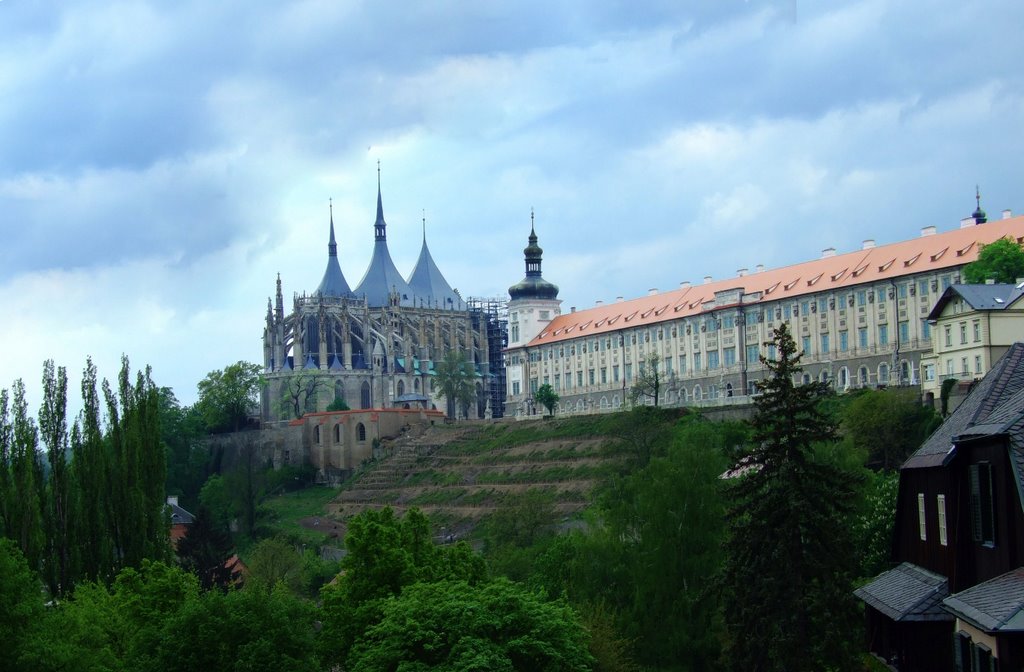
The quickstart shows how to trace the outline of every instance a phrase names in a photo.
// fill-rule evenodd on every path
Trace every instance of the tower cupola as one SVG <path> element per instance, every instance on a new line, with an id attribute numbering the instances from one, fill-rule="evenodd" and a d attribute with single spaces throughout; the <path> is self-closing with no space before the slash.
<path id="1" fill-rule="evenodd" d="M 543 279 L 541 270 L 543 249 L 538 245 L 538 238 L 535 231 L 534 214 L 531 210 L 531 230 L 528 240 L 528 244 L 524 251 L 526 275 L 523 280 L 509 288 L 509 293 L 512 300 L 523 299 L 556 299 L 559 291 L 557 286 Z"/>

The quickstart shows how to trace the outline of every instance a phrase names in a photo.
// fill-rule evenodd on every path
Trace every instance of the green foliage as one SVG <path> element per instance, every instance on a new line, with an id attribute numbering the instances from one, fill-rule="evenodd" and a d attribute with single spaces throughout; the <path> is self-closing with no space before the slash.
<path id="1" fill-rule="evenodd" d="M 300 593 L 302 589 L 303 579 L 302 573 L 303 565 L 303 558 L 292 545 L 278 538 L 271 538 L 260 541 L 250 550 L 248 566 L 251 579 L 271 587 L 280 583 L 293 592 Z"/>
<path id="2" fill-rule="evenodd" d="M 872 577 L 892 567 L 891 561 L 894 529 L 899 482 L 899 473 L 895 471 L 883 471 L 869 475 L 864 491 L 864 501 L 857 522 L 856 531 L 860 560 L 859 577 Z"/>
<path id="3" fill-rule="evenodd" d="M 653 456 L 662 454 L 669 442 L 671 420 L 678 416 L 672 411 L 667 411 L 656 406 L 639 405 L 629 410 L 613 414 L 615 422 L 610 433 L 618 439 L 620 448 L 629 455 L 633 467 L 640 468 L 646 466 Z"/>
<path id="4" fill-rule="evenodd" d="M 337 395 L 334 400 L 327 406 L 326 411 L 346 411 L 351 410 L 344 398 Z"/>
<path id="5" fill-rule="evenodd" d="M 208 450 L 202 441 L 207 431 L 205 422 L 197 405 L 182 407 L 170 388 L 162 387 L 158 389 L 158 408 L 161 438 L 165 447 L 167 467 L 166 490 L 168 494 L 178 495 L 186 509 L 196 505 L 200 490 L 205 482 L 210 468 Z"/>
<path id="6" fill-rule="evenodd" d="M 294 372 L 281 381 L 279 408 L 279 416 L 290 418 L 301 418 L 305 413 L 316 412 L 319 394 L 321 390 L 326 391 L 330 389 L 331 383 L 330 378 L 322 374 L 319 369 L 302 369 Z M 336 398 L 332 404 L 337 402 Z"/>
<path id="7" fill-rule="evenodd" d="M 835 425 L 819 411 L 819 402 L 828 389 L 819 383 L 795 385 L 800 369 L 796 345 L 784 324 L 772 333 L 779 359 L 763 361 L 771 373 L 762 383 L 753 425 L 753 442 L 735 466 L 743 475 L 735 477 L 729 488 L 732 504 L 727 516 L 729 529 L 723 578 L 725 619 L 730 636 L 729 664 L 735 670 L 851 670 L 855 664 L 856 607 L 853 601 L 851 578 L 856 569 L 850 532 L 858 477 L 817 457 L 815 446 L 836 439 Z"/>
<path id="8" fill-rule="evenodd" d="M 943 379 L 940 391 L 941 413 L 942 417 L 947 417 L 949 413 L 948 408 L 949 401 L 953 388 L 955 388 L 958 382 L 957 378 L 948 378 L 944 380 Z"/>
<path id="9" fill-rule="evenodd" d="M 233 553 L 233 546 L 228 528 L 220 521 L 204 506 L 200 506 L 185 536 L 179 540 L 176 551 L 182 568 L 195 574 L 204 590 L 215 588 L 227 589 L 238 578 L 224 565 Z"/>
<path id="10" fill-rule="evenodd" d="M 548 602 L 511 582 L 500 579 L 493 582 L 475 585 L 457 580 L 413 585 L 382 605 L 380 620 L 369 628 L 354 648 L 347 667 L 354 672 L 368 672 L 382 670 L 423 670 L 439 668 L 454 671 L 499 670 L 531 672 L 540 671 L 583 671 L 591 669 L 592 659 L 587 648 L 587 634 L 573 610 L 562 601 Z"/>
<path id="11" fill-rule="evenodd" d="M 485 564 L 464 542 L 444 547 L 434 545 L 427 517 L 415 509 L 409 510 L 404 518 L 397 518 L 389 507 L 381 510 L 369 510 L 350 519 L 345 541 L 348 552 L 342 562 L 343 573 L 336 584 L 325 587 L 321 594 L 323 605 L 323 624 L 321 656 L 327 665 L 345 665 L 353 646 L 364 634 L 368 628 L 381 619 L 386 602 L 415 583 L 457 579 L 474 586 L 485 578 Z"/>
<path id="12" fill-rule="evenodd" d="M 468 361 L 462 353 L 454 350 L 449 350 L 443 359 L 435 365 L 435 372 L 434 383 L 446 399 L 447 405 L 448 417 L 452 418 L 456 417 L 456 409 L 461 409 L 464 417 L 469 406 L 475 399 L 475 390 L 476 374 L 472 363 Z"/>
<path id="13" fill-rule="evenodd" d="M 558 402 L 560 398 L 549 383 L 545 383 L 538 388 L 534 395 L 534 401 L 546 409 L 548 415 L 553 415 L 555 406 Z"/>
<path id="14" fill-rule="evenodd" d="M 858 394 L 843 411 L 842 428 L 853 447 L 867 457 L 867 465 L 872 468 L 889 470 L 898 468 L 902 463 L 933 431 L 942 421 L 932 408 L 921 403 L 917 390 L 906 388 L 888 388 L 883 390 L 865 390 Z"/>
<path id="15" fill-rule="evenodd" d="M 198 385 L 198 397 L 197 406 L 206 426 L 207 431 L 212 433 L 238 430 L 244 427 L 250 411 L 258 407 L 259 393 L 263 383 L 260 366 L 252 363 L 239 361 L 220 370 L 211 371 Z"/>
<path id="16" fill-rule="evenodd" d="M 659 355 L 651 352 L 638 364 L 638 374 L 636 380 L 629 393 L 629 399 L 632 404 L 645 404 L 648 399 L 656 408 L 659 404 L 660 394 L 662 383 L 661 373 L 659 368 L 661 359 Z"/>
<path id="17" fill-rule="evenodd" d="M 23 554 L 12 540 L 0 538 L 0 633 L 3 633 L 4 651 L 0 659 L 0 672 L 5 672 L 23 669 L 19 663 L 23 648 L 28 645 L 26 640 L 33 625 L 43 616 L 43 603 L 40 583 L 30 568 Z"/>
<path id="18" fill-rule="evenodd" d="M 965 282 L 969 284 L 982 284 L 991 279 L 998 283 L 1010 284 L 1016 283 L 1018 279 L 1024 277 L 1024 248 L 1015 241 L 1009 238 L 1002 238 L 982 247 L 977 260 L 965 266 L 962 272 Z"/>

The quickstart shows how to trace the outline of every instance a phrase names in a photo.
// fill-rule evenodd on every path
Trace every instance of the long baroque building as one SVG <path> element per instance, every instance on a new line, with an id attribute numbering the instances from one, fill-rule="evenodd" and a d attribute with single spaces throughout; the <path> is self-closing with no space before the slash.
<path id="1" fill-rule="evenodd" d="M 935 226 L 924 227 L 915 239 L 884 245 L 866 239 L 861 249 L 840 255 L 830 247 L 818 259 L 776 269 L 740 269 L 734 277 L 718 280 L 705 276 L 703 284 L 682 283 L 677 289 L 577 310 L 561 313 L 558 289 L 540 277 L 541 252 L 533 230 L 526 252 L 527 279 L 510 289 L 507 415 L 536 414 L 533 394 L 542 384 L 550 384 L 560 397 L 558 413 L 598 412 L 622 407 L 642 365 L 657 355 L 664 405 L 715 405 L 746 402 L 766 372 L 759 356 L 774 357 L 768 342 L 771 330 L 786 322 L 803 351 L 804 379 L 826 381 L 840 391 L 861 387 L 920 383 L 934 379 L 937 373 L 931 360 L 922 361 L 932 350 L 932 328 L 927 318 L 943 291 L 960 280 L 960 268 L 976 259 L 983 245 L 1004 237 L 1024 243 L 1024 218 L 1004 211 L 1000 219 L 990 222 L 979 205 L 955 230 L 939 233 Z"/>
<path id="2" fill-rule="evenodd" d="M 288 421 L 309 412 L 325 411 L 335 400 L 343 400 L 350 409 L 391 408 L 444 408 L 444 402 L 433 385 L 434 364 L 454 349 L 477 367 L 477 402 L 465 413 L 470 417 L 499 417 L 505 393 L 493 394 L 494 380 L 504 380 L 490 371 L 496 316 L 479 302 L 467 301 L 447 283 L 427 247 L 425 229 L 419 259 L 407 279 L 398 272 L 388 249 L 379 178 L 372 258 L 363 277 L 354 290 L 349 287 L 338 260 L 332 210 L 330 214 L 327 265 L 319 285 L 312 293 L 295 293 L 290 310 L 286 313 L 281 278 L 277 278 L 275 302 L 268 301 L 263 339 L 265 379 L 261 410 L 264 423 L 272 424 Z"/>

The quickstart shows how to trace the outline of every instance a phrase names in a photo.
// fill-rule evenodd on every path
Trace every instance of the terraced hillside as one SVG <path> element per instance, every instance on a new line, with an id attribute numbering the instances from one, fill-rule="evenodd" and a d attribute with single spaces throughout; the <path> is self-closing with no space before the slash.
<path id="1" fill-rule="evenodd" d="M 327 505 L 327 516 L 339 522 L 366 509 L 390 506 L 399 512 L 414 505 L 428 514 L 433 522 L 447 534 L 464 536 L 484 517 L 529 490 L 538 489 L 553 493 L 556 509 L 566 520 L 586 506 L 595 486 L 609 470 L 617 467 L 623 459 L 610 432 L 614 431 L 614 416 L 511 422 L 469 423 L 450 426 L 435 426 L 402 437 L 386 445 L 391 456 L 369 464 L 342 488 L 340 495 Z"/>

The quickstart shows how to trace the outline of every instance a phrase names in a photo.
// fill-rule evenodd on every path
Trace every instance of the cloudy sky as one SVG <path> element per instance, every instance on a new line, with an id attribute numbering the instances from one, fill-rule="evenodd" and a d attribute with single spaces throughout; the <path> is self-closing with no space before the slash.
<path id="1" fill-rule="evenodd" d="M 190 404 L 205 373 L 240 359 L 261 362 L 263 317 L 279 271 L 286 296 L 316 288 L 325 265 L 329 198 L 333 199 L 343 272 L 354 287 L 365 272 L 371 249 L 379 159 L 391 254 L 401 271 L 410 272 L 419 251 L 423 212 L 430 249 L 449 282 L 467 296 L 500 296 L 523 275 L 522 253 L 534 208 L 547 278 L 560 286 L 565 310 L 734 273 L 740 267 L 777 266 L 817 257 L 825 246 L 851 251 L 866 237 L 884 243 L 916 236 L 924 225 L 947 230 L 972 211 L 975 183 L 990 214 L 1024 210 L 1024 3 L 1014 0 L 985 2 L 868 0 L 817 3 L 783 0 L 400 2 L 180 0 L 176 2 L 0 0 L 0 352 L 0 387 L 21 376 L 37 392 L 44 358 L 69 367 L 74 386 L 88 354 L 106 377 L 115 376 L 122 352 Z"/>

